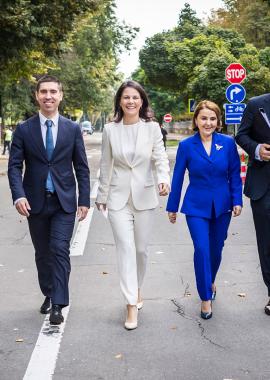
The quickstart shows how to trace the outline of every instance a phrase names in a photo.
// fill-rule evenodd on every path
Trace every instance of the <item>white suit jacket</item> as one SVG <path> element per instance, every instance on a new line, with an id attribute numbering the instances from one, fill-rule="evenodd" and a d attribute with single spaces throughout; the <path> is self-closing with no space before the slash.
<path id="1" fill-rule="evenodd" d="M 155 162 L 158 183 L 165 183 L 170 184 L 169 170 L 169 163 L 162 139 L 162 134 L 158 123 L 154 122 L 147 122 L 140 120 L 137 137 L 134 158 L 130 163 L 124 153 L 123 146 L 123 137 L 121 132 L 123 129 L 123 122 L 117 123 L 113 122 L 105 125 L 102 140 L 102 150 L 99 185 L 96 202 L 107 204 L 107 209 L 119 210 L 125 206 L 131 193 L 133 204 L 137 210 L 143 210 L 155 208 L 158 204 L 158 200 L 154 180 L 152 169 L 152 158 Z"/>

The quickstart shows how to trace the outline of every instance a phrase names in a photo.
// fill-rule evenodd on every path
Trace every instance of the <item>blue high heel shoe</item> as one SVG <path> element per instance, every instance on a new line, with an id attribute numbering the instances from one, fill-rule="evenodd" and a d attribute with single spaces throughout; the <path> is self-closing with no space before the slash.
<path id="1" fill-rule="evenodd" d="M 209 312 L 203 312 L 201 309 L 201 318 L 207 320 L 211 318 L 212 318 L 212 300 L 211 302 L 211 311 Z"/>
<path id="2" fill-rule="evenodd" d="M 212 318 L 212 311 L 210 312 L 205 312 L 201 311 L 201 318 L 207 320 L 211 318 Z"/>

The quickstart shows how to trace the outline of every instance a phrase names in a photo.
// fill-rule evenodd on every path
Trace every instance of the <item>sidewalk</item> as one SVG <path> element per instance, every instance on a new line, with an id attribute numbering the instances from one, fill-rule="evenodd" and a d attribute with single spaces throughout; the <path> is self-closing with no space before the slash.
<path id="1" fill-rule="evenodd" d="M 1 154 L 3 151 L 3 147 L 1 144 L 0 147 L 0 176 L 6 175 L 7 172 L 8 162 L 9 155 L 8 154 L 4 155 Z"/>

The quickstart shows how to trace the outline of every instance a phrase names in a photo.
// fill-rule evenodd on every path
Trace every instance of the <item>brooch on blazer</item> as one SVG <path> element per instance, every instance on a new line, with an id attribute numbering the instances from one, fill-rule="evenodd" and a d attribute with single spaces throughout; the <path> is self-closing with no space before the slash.
<path id="1" fill-rule="evenodd" d="M 218 150 L 219 151 L 222 147 L 223 149 L 223 146 L 218 144 L 215 144 L 216 150 Z"/>

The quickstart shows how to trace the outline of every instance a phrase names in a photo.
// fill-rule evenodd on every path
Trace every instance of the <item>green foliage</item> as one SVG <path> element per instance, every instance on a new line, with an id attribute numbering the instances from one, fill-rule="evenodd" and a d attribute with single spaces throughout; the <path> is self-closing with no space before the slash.
<path id="1" fill-rule="evenodd" d="M 31 113 L 34 108 L 32 93 L 29 89 L 38 77 L 47 73 L 55 74 L 63 81 L 65 92 L 63 107 L 67 113 L 76 113 L 80 109 L 87 113 L 106 111 L 111 109 L 115 83 L 121 79 L 115 74 L 118 61 L 117 55 L 123 50 L 131 48 L 131 43 L 138 30 L 127 25 L 119 23 L 115 15 L 115 5 L 114 0 L 91 0 L 71 1 L 56 0 L 52 2 L 21 0 L 5 1 L 1 1 L 0 24 L 1 28 L 0 39 L 1 56 L 0 61 L 0 103 L 2 107 L 0 115 L 17 119 L 24 117 L 25 113 Z"/>
<path id="2" fill-rule="evenodd" d="M 132 79 L 137 81 L 143 86 L 147 93 L 149 97 L 151 108 L 153 109 L 155 117 L 161 125 L 163 117 L 166 113 L 170 113 L 173 115 L 177 115 L 181 110 L 181 98 L 178 93 L 171 91 L 165 91 L 158 87 L 152 85 L 148 80 L 143 70 L 139 69 L 132 74 Z"/>
<path id="3" fill-rule="evenodd" d="M 234 29 L 243 35 L 246 41 L 253 44 L 260 49 L 270 45 L 270 12 L 269 1 L 263 0 L 224 0 L 225 7 L 213 12 L 209 21 L 211 25 L 220 26 L 220 27 Z"/>
<path id="4" fill-rule="evenodd" d="M 270 69 L 270 47 L 266 47 L 266 48 L 259 51 L 259 60 L 262 65 L 265 66 Z"/>
<path id="5" fill-rule="evenodd" d="M 82 18 L 77 28 L 70 37 L 69 42 L 69 49 L 56 61 L 58 68 L 52 72 L 58 75 L 65 85 L 65 93 L 64 104 L 69 110 L 82 109 L 85 114 L 91 114 L 95 111 L 111 111 L 113 102 L 114 86 L 120 79 L 116 72 L 116 68 L 118 63 L 117 54 L 124 49 L 130 49 L 132 39 L 135 37 L 137 30 L 117 21 L 114 11 L 114 3 L 108 2 L 98 11 L 93 14 L 89 14 Z"/>
<path id="6" fill-rule="evenodd" d="M 92 11 L 98 8 L 98 0 L 82 0 L 78 1 L 70 0 L 56 0 L 52 2 L 46 2 L 42 0 L 28 1 L 30 0 L 2 0 L 0 11 L 0 47 L 1 51 L 0 64 L 1 68 L 7 61 L 29 51 L 34 47 L 37 51 L 42 51 L 47 55 L 53 55 L 61 52 L 61 42 L 65 40 L 69 32 L 73 27 L 77 16 L 82 14 L 87 11 Z"/>

